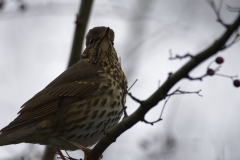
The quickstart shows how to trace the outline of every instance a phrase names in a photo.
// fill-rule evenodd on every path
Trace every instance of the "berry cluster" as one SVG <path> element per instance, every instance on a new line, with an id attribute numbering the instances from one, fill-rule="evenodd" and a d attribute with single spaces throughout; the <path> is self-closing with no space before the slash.
<path id="1" fill-rule="evenodd" d="M 218 67 L 218 68 L 214 70 L 214 69 L 208 67 L 207 72 L 206 74 L 210 76 L 217 75 L 230 78 L 233 80 L 233 85 L 236 87 L 240 87 L 240 80 L 238 79 L 232 79 L 236 77 L 237 76 L 228 76 L 220 74 L 216 74 L 216 73 L 220 67 Z M 215 60 L 215 62 L 219 65 L 221 65 L 224 61 L 225 60 L 221 57 L 217 57 Z"/>

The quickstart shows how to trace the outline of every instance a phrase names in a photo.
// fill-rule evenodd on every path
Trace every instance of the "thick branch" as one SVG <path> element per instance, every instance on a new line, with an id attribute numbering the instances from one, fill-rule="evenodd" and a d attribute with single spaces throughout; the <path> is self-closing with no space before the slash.
<path id="1" fill-rule="evenodd" d="M 124 119 L 118 124 L 116 125 L 108 131 L 107 135 L 104 136 L 93 149 L 90 153 L 88 159 L 89 160 L 97 160 L 99 156 L 103 153 L 108 146 L 112 143 L 124 132 L 143 119 L 145 114 L 152 108 L 156 105 L 158 104 L 158 102 L 165 98 L 170 89 L 179 81 L 185 77 L 185 75 L 188 75 L 191 70 L 192 70 L 204 61 L 215 54 L 222 49 L 230 37 L 238 28 L 240 24 L 240 13 L 237 18 L 226 30 L 212 45 L 196 55 L 194 59 L 190 59 L 186 64 L 175 73 L 169 76 L 169 77 L 157 91 L 150 96 L 147 100 L 143 101 L 141 101 L 140 107 L 132 114 L 128 117 Z"/>
<path id="2" fill-rule="evenodd" d="M 69 60 L 68 67 L 69 67 L 77 62 L 80 58 L 80 57 L 82 50 L 82 46 L 84 39 L 85 32 L 92 6 L 93 0 L 82 0 L 81 3 L 78 14 L 77 14 L 75 31 L 73 41 L 70 58 Z"/>

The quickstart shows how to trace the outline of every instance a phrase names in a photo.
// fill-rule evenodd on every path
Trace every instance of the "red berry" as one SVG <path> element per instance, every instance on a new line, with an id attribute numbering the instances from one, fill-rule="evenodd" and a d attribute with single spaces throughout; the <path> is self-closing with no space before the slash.
<path id="1" fill-rule="evenodd" d="M 222 64 L 224 61 L 225 60 L 221 57 L 217 57 L 215 60 L 216 63 L 218 64 Z"/>
<path id="2" fill-rule="evenodd" d="M 215 71 L 213 69 L 209 68 L 208 68 L 207 72 L 208 73 L 206 74 L 211 76 L 215 74 Z"/>
<path id="3" fill-rule="evenodd" d="M 235 79 L 233 83 L 235 87 L 240 87 L 240 80 L 239 79 L 236 79 L 236 81 Z"/>

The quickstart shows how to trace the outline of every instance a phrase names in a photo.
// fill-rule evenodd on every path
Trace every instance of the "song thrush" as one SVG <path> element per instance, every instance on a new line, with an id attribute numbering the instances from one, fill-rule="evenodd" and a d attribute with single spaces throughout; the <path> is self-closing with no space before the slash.
<path id="1" fill-rule="evenodd" d="M 41 91 L 39 92 L 29 100 L 23 104 L 17 118 L 13 120 L 10 124 L 1 130 L 0 139 L 0 146 L 25 142 L 26 143 L 36 143 L 46 145 L 50 145 L 58 149 L 71 150 L 76 150 L 78 145 L 86 147 L 93 145 L 101 138 L 106 131 L 117 123 L 122 115 L 125 103 L 127 88 L 127 80 L 122 70 L 118 60 L 117 54 L 114 48 L 114 31 L 108 27 L 95 27 L 89 31 L 86 37 L 86 48 L 82 54 L 80 60 L 61 74 Z"/>

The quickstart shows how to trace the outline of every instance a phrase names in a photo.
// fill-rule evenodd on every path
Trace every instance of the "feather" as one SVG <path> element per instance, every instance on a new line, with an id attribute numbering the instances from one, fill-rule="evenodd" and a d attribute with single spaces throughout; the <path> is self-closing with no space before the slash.
<path id="1" fill-rule="evenodd" d="M 72 66 L 61 74 L 41 91 L 25 103 L 23 104 L 19 113 L 18 117 L 13 120 L 9 125 L 0 130 L 2 133 L 6 132 L 9 134 L 15 128 L 29 123 L 40 119 L 54 113 L 58 111 L 63 107 L 67 107 L 71 104 L 93 94 L 93 93 L 98 91 L 100 83 L 101 83 L 98 78 L 98 73 L 102 71 L 101 67 L 96 65 L 81 61 Z"/>

